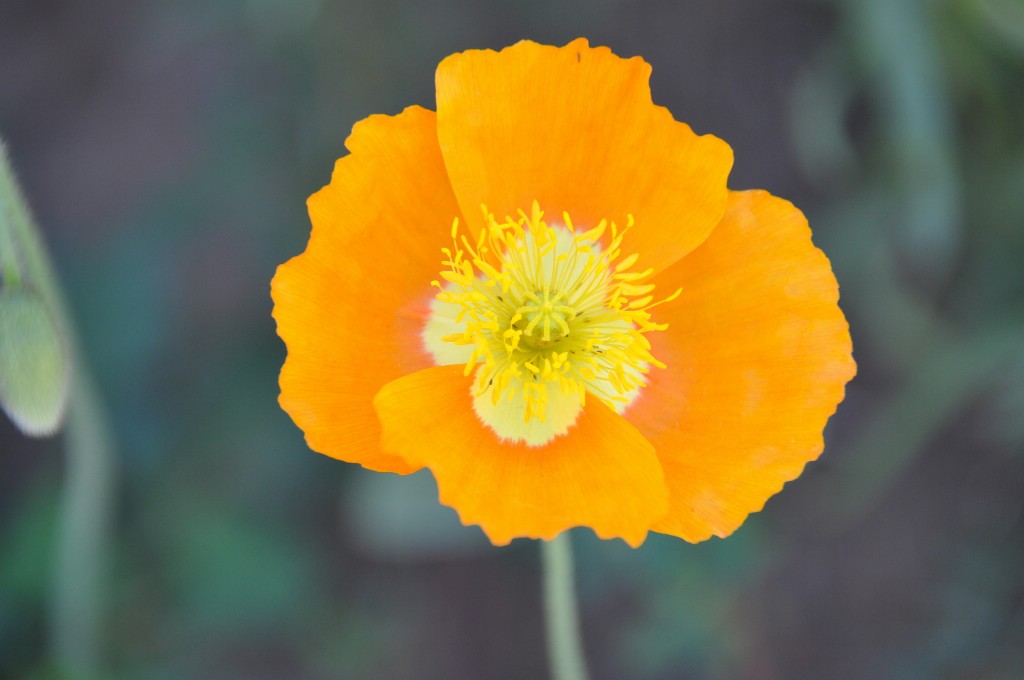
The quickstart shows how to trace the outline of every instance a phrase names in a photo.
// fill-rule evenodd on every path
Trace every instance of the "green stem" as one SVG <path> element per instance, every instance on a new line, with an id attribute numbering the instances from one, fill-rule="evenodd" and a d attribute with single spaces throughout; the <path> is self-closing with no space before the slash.
<path id="1" fill-rule="evenodd" d="M 112 442 L 100 399 L 96 395 L 91 379 L 79 360 L 73 376 L 64 437 L 67 457 L 66 476 L 58 531 L 51 616 L 51 651 L 59 669 L 77 674 L 90 675 L 99 671 L 107 546 L 109 542 L 111 506 L 115 485 L 116 473 Z"/>
<path id="2" fill-rule="evenodd" d="M 549 659 L 552 680 L 588 680 L 581 638 L 575 584 L 571 537 L 566 531 L 551 541 L 542 541 L 543 587 Z"/>

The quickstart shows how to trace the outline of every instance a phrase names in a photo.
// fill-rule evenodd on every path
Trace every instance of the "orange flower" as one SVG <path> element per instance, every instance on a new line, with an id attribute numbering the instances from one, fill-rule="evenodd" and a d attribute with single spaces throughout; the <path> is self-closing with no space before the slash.
<path id="1" fill-rule="evenodd" d="M 330 182 L 308 201 L 313 231 L 306 251 L 280 267 L 271 285 L 279 333 L 288 347 L 279 400 L 316 451 L 372 469 L 406 474 L 427 466 L 437 479 L 441 502 L 456 509 L 465 524 L 479 524 L 496 545 L 518 537 L 550 538 L 572 526 L 589 526 L 602 538 L 619 537 L 636 547 L 651 529 L 695 541 L 729 534 L 823 450 L 822 430 L 855 372 L 847 323 L 837 304 L 838 287 L 826 257 L 813 246 L 805 218 L 792 204 L 761 191 L 731 192 L 725 186 L 733 155 L 728 145 L 713 136 L 698 136 L 650 100 L 649 65 L 639 58 L 622 59 L 579 38 L 561 49 L 525 41 L 502 51 L 470 51 L 450 56 L 437 69 L 437 113 L 413 106 L 394 117 L 375 115 L 355 125 Z"/>

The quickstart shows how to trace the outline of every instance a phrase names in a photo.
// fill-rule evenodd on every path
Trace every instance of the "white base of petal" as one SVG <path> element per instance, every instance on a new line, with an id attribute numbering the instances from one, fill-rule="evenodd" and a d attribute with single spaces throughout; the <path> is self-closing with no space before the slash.
<path id="1" fill-rule="evenodd" d="M 436 299 L 430 301 L 430 314 L 423 328 L 421 335 L 425 348 L 433 358 L 435 365 L 442 365 L 465 364 L 470 358 L 475 348 L 471 345 L 464 345 L 444 340 L 443 338 L 455 335 L 461 335 L 465 328 L 465 322 L 456 321 L 461 309 L 458 305 Z"/>
<path id="2" fill-rule="evenodd" d="M 547 384 L 546 412 L 544 418 L 525 418 L 526 406 L 522 380 L 511 382 L 496 406 L 493 402 L 493 396 L 491 390 L 474 397 L 474 409 L 478 418 L 503 440 L 512 443 L 523 442 L 530 446 L 542 446 L 557 437 L 566 434 L 575 423 L 582 409 L 579 394 L 563 394 L 560 388 L 552 382 Z"/>

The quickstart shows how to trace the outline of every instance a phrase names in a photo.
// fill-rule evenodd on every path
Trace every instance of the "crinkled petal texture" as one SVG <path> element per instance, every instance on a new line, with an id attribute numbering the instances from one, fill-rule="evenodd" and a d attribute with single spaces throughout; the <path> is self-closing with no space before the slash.
<path id="1" fill-rule="evenodd" d="M 408 473 L 418 468 L 401 458 L 382 452 L 380 445 L 381 430 L 372 405 L 373 396 L 387 381 L 433 364 L 423 348 L 420 335 L 433 294 L 428 282 L 437 277 L 440 248 L 450 240 L 450 226 L 459 212 L 442 160 L 436 138 L 436 115 L 432 112 L 415 106 L 394 117 L 377 115 L 358 123 L 346 143 L 351 154 L 338 160 L 330 184 L 310 198 L 308 204 L 313 230 L 306 251 L 280 267 L 273 280 L 274 317 L 289 352 L 280 377 L 280 403 L 306 435 L 307 444 L 316 451 L 375 470 Z"/>
<path id="2" fill-rule="evenodd" d="M 500 218 L 528 209 L 535 199 L 555 221 L 567 210 L 576 225 L 589 229 L 605 218 L 623 224 L 631 213 L 637 224 L 629 234 L 628 250 L 640 254 L 639 267 L 660 270 L 697 246 L 707 237 L 723 213 L 727 197 L 726 178 L 733 162 L 730 146 L 710 135 L 698 136 L 685 124 L 674 120 L 668 109 L 653 105 L 649 87 L 650 66 L 640 58 L 622 59 L 605 47 L 591 48 L 583 38 L 561 48 L 524 41 L 499 52 L 473 50 L 449 56 L 437 67 L 438 136 L 452 184 L 474 234 L 482 226 L 481 203 Z"/>
<path id="3" fill-rule="evenodd" d="M 437 480 L 441 501 L 457 510 L 465 524 L 479 524 L 496 545 L 518 537 L 549 538 L 572 526 L 589 526 L 602 538 L 620 537 L 635 547 L 651 529 L 695 541 L 729 534 L 822 451 L 822 430 L 855 372 L 847 323 L 837 304 L 838 288 L 826 257 L 813 246 L 805 219 L 793 205 L 762 192 L 729 193 L 725 186 L 733 155 L 724 141 L 696 134 L 650 100 L 648 65 L 577 40 L 562 48 L 523 42 L 500 52 L 470 51 L 448 57 L 437 70 L 438 114 L 414 106 L 396 117 L 373 116 L 355 126 L 329 185 L 308 200 L 313 230 L 306 252 L 281 266 L 272 283 L 275 318 L 289 353 L 281 375 L 281 404 L 305 433 L 311 449 L 376 470 L 404 473 L 428 466 Z M 622 247 L 638 255 L 637 268 L 657 271 L 652 281 L 663 295 L 682 294 L 654 311 L 655 322 L 669 322 L 668 330 L 645 335 L 665 369 L 652 369 L 638 398 L 620 415 L 592 395 L 567 433 L 540 447 L 508 443 L 479 421 L 463 366 L 435 366 L 422 337 L 441 264 L 440 249 L 451 244 L 453 217 L 468 223 L 472 235 L 482 227 L 481 203 L 500 218 L 529 208 L 537 200 L 554 223 L 567 210 L 577 227 L 592 228 L 601 220 L 636 220 Z"/>
<path id="4" fill-rule="evenodd" d="M 494 544 L 502 545 L 519 536 L 549 539 L 573 526 L 589 526 L 602 538 L 620 537 L 633 546 L 641 544 L 653 522 L 664 515 L 669 504 L 661 467 L 650 443 L 629 423 L 597 399 L 588 400 L 586 408 L 568 434 L 543 447 L 503 443 L 490 430 L 482 426 L 473 411 L 469 380 L 460 366 L 444 366 L 423 370 L 388 383 L 374 400 L 383 428 L 383 448 L 413 463 L 429 467 L 437 480 L 441 502 L 456 509 L 465 524 L 479 524 Z"/>
<path id="5" fill-rule="evenodd" d="M 844 385 L 856 374 L 848 325 L 838 305 L 838 286 L 826 256 L 812 244 L 806 219 L 792 204 L 761 191 L 731 193 L 727 212 L 711 236 L 695 251 L 654 279 L 660 290 L 683 289 L 679 300 L 659 308 L 658 320 L 670 323 L 668 332 L 651 335 L 655 353 L 669 368 L 650 372 L 648 385 L 625 415 L 655 447 L 670 491 L 670 509 L 652 528 L 694 542 L 729 534 L 823 451 L 822 429 L 844 394 Z"/>

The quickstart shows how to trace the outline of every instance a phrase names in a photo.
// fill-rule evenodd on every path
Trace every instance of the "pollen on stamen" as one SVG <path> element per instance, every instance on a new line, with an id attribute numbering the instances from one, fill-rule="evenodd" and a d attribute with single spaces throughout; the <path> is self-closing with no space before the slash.
<path id="1" fill-rule="evenodd" d="M 649 309 L 677 298 L 679 291 L 657 301 L 649 279 L 653 269 L 632 270 L 640 258 L 636 252 L 622 256 L 625 237 L 633 226 L 632 215 L 622 229 L 614 221 L 602 220 L 592 229 L 578 232 L 567 212 L 562 214 L 563 224 L 548 224 L 536 200 L 529 211 L 499 220 L 483 206 L 484 227 L 472 239 L 455 219 L 451 225 L 451 245 L 442 249 L 444 269 L 431 285 L 440 289 L 435 299 L 451 308 L 448 313 L 458 332 L 438 334 L 438 340 L 471 349 L 465 359 L 464 374 L 474 376 L 473 389 L 478 416 L 502 438 L 537 445 L 566 432 L 575 420 L 588 392 L 617 410 L 625 408 L 644 385 L 649 368 L 665 366 L 650 354 L 651 345 L 643 335 L 667 327 L 652 320 Z"/>

